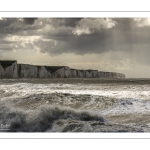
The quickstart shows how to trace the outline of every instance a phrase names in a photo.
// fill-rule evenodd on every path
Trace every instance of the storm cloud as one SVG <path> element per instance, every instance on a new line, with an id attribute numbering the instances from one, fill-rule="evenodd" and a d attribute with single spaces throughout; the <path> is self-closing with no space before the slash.
<path id="1" fill-rule="evenodd" d="M 37 21 L 37 18 L 23 18 L 24 22 L 27 24 L 33 24 L 36 19 Z"/>
<path id="2" fill-rule="evenodd" d="M 41 56 L 45 57 L 45 55 L 57 58 L 66 55 L 70 55 L 77 59 L 76 56 L 80 57 L 87 59 L 85 56 L 91 55 L 95 56 L 89 60 L 93 63 L 94 59 L 98 61 L 96 58 L 98 56 L 100 60 L 104 61 L 104 57 L 112 63 L 107 63 L 109 67 L 110 65 L 114 71 L 117 67 L 115 60 L 120 61 L 120 63 L 124 69 L 124 74 L 126 69 L 131 70 L 128 68 L 134 68 L 130 63 L 126 63 L 126 61 L 136 64 L 143 67 L 144 66 L 148 68 L 150 64 L 150 58 L 149 60 L 150 50 L 150 18 L 0 18 L 0 46 L 1 58 L 5 59 L 6 52 L 14 52 L 21 51 L 27 54 L 25 51 L 30 51 L 41 54 Z M 73 61 L 72 64 L 76 64 Z M 5 53 L 5 55 L 2 54 Z"/>

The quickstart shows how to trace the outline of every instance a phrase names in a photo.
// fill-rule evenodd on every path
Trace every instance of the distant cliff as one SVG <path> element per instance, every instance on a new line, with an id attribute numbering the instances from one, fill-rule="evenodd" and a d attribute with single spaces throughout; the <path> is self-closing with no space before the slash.
<path id="1" fill-rule="evenodd" d="M 0 61 L 0 78 L 125 78 L 125 75 L 120 73 L 110 72 L 106 72 L 95 70 L 84 70 L 70 69 L 69 67 L 65 66 L 38 66 L 26 64 L 17 64 L 17 61 L 12 61 L 7 60 L 3 61 Z"/>

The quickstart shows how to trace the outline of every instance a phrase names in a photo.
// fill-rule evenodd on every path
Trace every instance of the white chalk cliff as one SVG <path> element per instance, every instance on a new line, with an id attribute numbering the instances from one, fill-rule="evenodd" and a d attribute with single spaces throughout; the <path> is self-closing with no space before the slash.
<path id="1" fill-rule="evenodd" d="M 1 65 L 1 62 L 0 65 L 0 78 L 18 78 L 17 64 L 17 62 L 13 62 L 10 66 L 5 67 Z"/>
<path id="2" fill-rule="evenodd" d="M 0 61 L 0 78 L 125 78 L 125 75 L 120 73 L 110 72 L 106 72 L 95 70 L 84 70 L 70 69 L 69 67 L 65 66 L 38 66 L 26 64 L 17 64 L 17 61 Z"/>

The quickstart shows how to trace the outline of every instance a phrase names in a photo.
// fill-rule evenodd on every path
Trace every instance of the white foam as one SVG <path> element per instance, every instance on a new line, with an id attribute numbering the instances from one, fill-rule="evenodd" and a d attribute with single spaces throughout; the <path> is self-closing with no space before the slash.
<path id="1" fill-rule="evenodd" d="M 66 84 L 40 84 L 22 83 L 16 83 L 14 84 L 0 85 L 0 90 L 7 92 L 16 93 L 12 96 L 22 96 L 41 93 L 47 94 L 48 93 L 53 93 L 57 92 L 62 93 L 79 94 L 83 94 L 98 95 L 116 98 L 125 98 L 144 99 L 149 99 L 150 97 L 150 91 L 146 90 L 143 90 L 143 88 L 135 87 L 134 90 L 130 88 L 131 89 L 124 89 L 124 87 L 113 88 L 108 86 L 99 85 L 99 86 L 88 85 L 84 85 Z"/>
<path id="2" fill-rule="evenodd" d="M 122 86 L 121 85 L 117 86 L 106 85 L 98 84 L 100 85 L 74 84 L 41 84 L 21 83 L 15 83 L 13 84 L 1 84 L 0 87 L 0 91 L 4 91 L 2 95 L 1 93 L 0 96 L 1 100 L 13 99 L 18 97 L 20 98 L 25 96 L 29 96 L 33 94 L 39 94 L 58 93 L 80 94 L 84 94 L 95 95 L 104 96 L 112 98 L 116 98 L 119 100 L 118 101 L 115 105 L 110 108 L 103 111 L 103 114 L 112 113 L 110 114 L 127 113 L 145 113 L 150 112 L 150 86 L 148 85 L 142 86 L 138 85 Z M 129 102 L 133 103 L 132 104 L 131 106 L 128 102 Z M 123 105 L 122 103 L 124 100 L 125 104 Z"/>
<path id="3" fill-rule="evenodd" d="M 114 115 L 123 114 L 145 114 L 150 113 L 150 101 L 148 100 L 131 99 L 119 99 L 118 101 L 111 109 L 107 109 L 101 112 L 103 115 L 108 114 Z"/>

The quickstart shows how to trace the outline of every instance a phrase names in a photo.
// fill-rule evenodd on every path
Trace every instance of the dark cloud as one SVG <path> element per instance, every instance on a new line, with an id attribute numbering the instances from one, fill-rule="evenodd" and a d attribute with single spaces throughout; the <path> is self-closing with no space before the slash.
<path id="1" fill-rule="evenodd" d="M 18 18 L 2 18 L 4 19 L 0 20 L 0 34 L 1 32 L 0 39 L 2 35 L 4 37 L 8 34 L 13 34 L 13 33 L 10 27 L 11 25 L 12 24 L 18 20 Z"/>
<path id="2" fill-rule="evenodd" d="M 73 27 L 77 25 L 77 23 L 83 18 L 65 18 L 64 20 L 64 24 L 62 25 L 69 26 Z"/>
<path id="3" fill-rule="evenodd" d="M 53 18 L 49 20 L 48 18 L 47 23 L 49 23 L 54 26 L 60 26 L 73 27 L 77 25 L 77 23 L 83 18 Z"/>
<path id="4" fill-rule="evenodd" d="M 30 24 L 30 25 L 34 24 L 35 20 L 39 19 L 37 18 L 23 18 L 23 19 L 26 24 Z"/>
<path id="5" fill-rule="evenodd" d="M 149 40 L 150 42 L 150 28 L 149 26 L 141 27 L 142 28 L 137 27 L 133 19 L 129 18 L 120 19 L 118 18 L 113 20 L 117 21 L 117 25 L 113 28 L 106 30 L 101 30 L 101 32 L 93 33 L 94 34 L 85 35 L 59 36 L 49 36 L 49 38 L 52 38 L 59 42 L 58 43 L 55 47 L 55 51 L 53 50 L 55 52 L 61 53 L 66 52 L 73 52 L 78 54 L 95 53 L 101 53 L 109 51 L 124 51 L 129 52 L 133 51 L 137 52 L 141 50 L 142 46 L 142 45 L 147 44 L 150 46 Z M 143 50 L 148 50 L 148 47 L 143 47 L 142 51 Z M 62 48 L 62 44 L 59 47 L 59 43 L 60 43 L 64 43 Z M 140 45 L 139 47 L 138 49 L 138 45 Z"/>
<path id="6" fill-rule="evenodd" d="M 12 35 L 25 35 L 25 34 L 24 30 L 25 31 L 29 33 L 28 34 L 32 35 L 30 34 L 34 35 L 37 34 L 36 31 L 37 30 L 41 28 L 42 27 L 38 24 L 33 25 L 36 19 L 37 20 L 39 19 L 37 18 L 4 18 L 0 19 L 0 30 L 1 34 L 4 34 L 4 36 L 9 34 Z M 34 34 L 30 33 L 33 31 L 28 32 L 28 29 L 29 30 L 33 30 L 35 31 Z"/>
<path id="7" fill-rule="evenodd" d="M 18 47 L 15 49 L 28 49 L 36 47 L 43 53 L 47 53 L 51 55 L 58 55 L 64 53 L 72 53 L 80 55 L 88 54 L 93 53 L 98 54 L 105 53 L 110 51 L 115 52 L 125 52 L 131 54 L 132 58 L 142 62 L 149 63 L 150 65 L 150 59 L 148 59 L 150 52 L 149 48 L 150 46 L 150 26 L 148 23 L 147 19 L 137 20 L 137 21 L 133 18 L 118 18 L 106 19 L 94 18 L 90 19 L 76 18 L 22 18 L 3 18 L 0 22 L 0 26 L 1 32 L 0 37 L 1 41 L 0 44 L 0 48 L 13 50 L 13 48 Z M 39 36 L 40 38 L 34 40 L 30 39 L 27 43 L 29 37 Z M 16 41 L 20 38 L 14 38 L 17 40 L 14 40 L 13 36 L 23 37 L 22 41 Z M 12 36 L 12 40 L 6 38 L 9 36 Z"/>
<path id="8" fill-rule="evenodd" d="M 19 19 L 17 18 L 2 18 L 2 20 L 0 20 L 0 27 L 1 29 L 6 27 L 11 26 L 9 25 L 16 21 Z"/>

